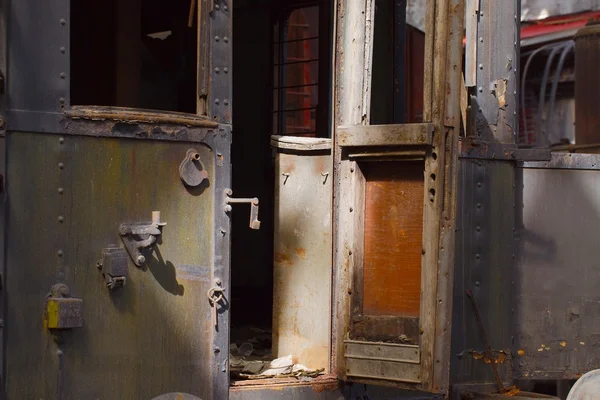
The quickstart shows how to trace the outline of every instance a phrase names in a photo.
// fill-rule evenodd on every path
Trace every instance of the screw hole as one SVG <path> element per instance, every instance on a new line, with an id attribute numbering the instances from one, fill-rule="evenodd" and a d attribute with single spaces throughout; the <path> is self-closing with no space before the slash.
<path id="1" fill-rule="evenodd" d="M 430 177 L 434 182 L 436 180 L 436 176 L 433 172 L 430 176 Z"/>
<path id="2" fill-rule="evenodd" d="M 437 160 L 437 153 L 433 152 L 432 155 L 433 160 Z"/>

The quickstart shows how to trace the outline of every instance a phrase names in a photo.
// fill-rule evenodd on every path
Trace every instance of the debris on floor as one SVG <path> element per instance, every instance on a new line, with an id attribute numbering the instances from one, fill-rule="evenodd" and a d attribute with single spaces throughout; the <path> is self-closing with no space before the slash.
<path id="1" fill-rule="evenodd" d="M 294 364 L 292 355 L 281 357 L 274 359 L 271 352 L 272 342 L 271 332 L 268 330 L 250 326 L 245 327 L 232 331 L 232 337 L 233 343 L 230 344 L 230 371 L 232 379 L 245 380 L 267 379 L 274 378 L 295 378 L 301 381 L 310 381 L 319 376 L 324 374 L 324 369 L 314 370 L 300 364 Z"/>
<path id="2" fill-rule="evenodd" d="M 312 370 L 300 364 L 294 364 L 291 355 L 275 359 L 271 361 L 265 360 L 246 360 L 242 357 L 230 355 L 230 370 L 232 375 L 239 379 L 256 379 L 279 378 L 287 378 L 291 377 L 302 378 L 314 378 L 324 373 L 324 369 Z"/>

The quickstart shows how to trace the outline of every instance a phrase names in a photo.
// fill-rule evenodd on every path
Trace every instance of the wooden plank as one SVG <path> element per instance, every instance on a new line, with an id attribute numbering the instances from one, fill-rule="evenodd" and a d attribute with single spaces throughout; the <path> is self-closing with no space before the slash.
<path id="1" fill-rule="evenodd" d="M 338 127 L 338 144 L 343 147 L 362 146 L 404 146 L 431 145 L 433 133 L 433 125 L 429 123 L 418 123 L 414 124 L 382 125 L 375 125 Z"/>
<path id="2" fill-rule="evenodd" d="M 476 85 L 477 69 L 476 65 L 477 61 L 477 26 L 479 6 L 479 0 L 467 0 L 466 11 L 466 35 L 465 66 L 465 83 L 467 87 L 473 87 Z"/>
<path id="3" fill-rule="evenodd" d="M 355 262 L 362 259 L 361 252 L 354 257 L 352 252 L 361 251 L 360 236 L 355 237 L 355 227 L 360 225 L 360 220 L 355 220 L 350 210 L 355 208 L 357 188 L 360 192 L 361 177 L 353 177 L 358 165 L 353 161 L 342 158 L 341 148 L 335 144 L 333 161 L 334 165 L 334 201 L 333 205 L 334 265 L 333 272 L 334 290 L 332 336 L 332 371 L 335 371 L 340 379 L 346 379 L 343 341 L 348 331 L 349 326 L 352 289 L 352 273 Z M 373 15 L 374 0 L 359 2 L 352 0 L 341 0 L 336 4 L 335 13 L 336 50 L 334 55 L 335 69 L 334 117 L 332 122 L 333 126 L 368 124 L 370 112 L 370 82 L 365 82 L 365 71 L 370 71 L 372 67 L 371 52 L 365 47 L 365 39 L 373 34 L 367 32 L 366 14 Z M 339 140 L 336 128 L 334 135 L 334 144 Z M 363 214 L 356 212 L 356 218 Z"/>
<path id="4" fill-rule="evenodd" d="M 363 167 L 366 183 L 364 239 L 364 279 L 362 283 L 364 287 L 362 313 L 368 315 L 419 316 L 421 285 L 421 259 L 423 236 L 423 223 L 424 163 L 417 161 L 410 162 L 391 162 L 369 163 Z"/>

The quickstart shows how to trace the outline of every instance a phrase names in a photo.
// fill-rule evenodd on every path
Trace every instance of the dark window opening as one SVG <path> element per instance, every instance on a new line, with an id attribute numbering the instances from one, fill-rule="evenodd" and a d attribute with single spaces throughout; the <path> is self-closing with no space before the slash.
<path id="1" fill-rule="evenodd" d="M 90 0 L 71 2 L 71 105 L 112 106 L 191 113 L 197 113 L 197 70 L 198 34 L 197 9 L 191 9 L 190 0 L 173 0 L 166 3 L 159 0 Z"/>
<path id="2" fill-rule="evenodd" d="M 424 99 L 425 37 L 424 22 L 417 18 L 425 10 L 426 2 L 409 2 L 405 0 L 375 0 L 375 21 L 373 51 L 370 123 L 374 125 L 379 124 L 423 123 Z"/>
<path id="3" fill-rule="evenodd" d="M 274 55 L 273 134 L 282 135 L 299 135 L 307 137 L 317 137 L 324 128 L 318 120 L 319 108 L 323 106 L 320 101 L 319 78 L 319 6 L 297 8 L 285 14 L 275 28 Z"/>

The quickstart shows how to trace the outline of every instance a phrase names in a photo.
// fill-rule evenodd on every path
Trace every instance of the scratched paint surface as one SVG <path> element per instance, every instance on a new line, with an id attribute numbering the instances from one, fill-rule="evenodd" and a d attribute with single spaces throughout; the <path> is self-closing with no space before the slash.
<path id="1" fill-rule="evenodd" d="M 363 314 L 370 315 L 418 316 L 420 307 L 421 277 L 421 258 L 423 229 L 424 169 L 423 162 L 383 162 L 369 164 L 363 170 L 366 178 L 364 272 Z"/>
<path id="2" fill-rule="evenodd" d="M 15 133 L 8 136 L 9 154 L 7 180 L 11 182 L 9 197 L 7 257 L 7 275 L 6 360 L 7 365 L 6 386 L 8 398 L 47 399 L 149 399 L 167 392 L 187 392 L 202 398 L 212 398 L 210 373 L 212 329 L 206 295 L 209 286 L 213 256 L 213 196 L 214 157 L 210 149 L 202 144 L 65 136 L 62 144 L 56 135 Z M 149 222 L 152 210 L 160 210 L 166 225 L 145 269 L 128 264 L 129 275 L 125 288 L 109 294 L 95 265 L 103 248 L 111 244 L 122 244 L 118 235 L 119 224 L 125 222 Z M 72 296 L 83 299 L 83 327 L 63 333 L 59 344 L 43 327 L 43 307 L 46 294 L 56 281 L 69 285 Z M 200 190 L 188 191 L 181 183 L 177 169 L 188 148 L 196 148 L 209 174 L 209 185 Z"/>

